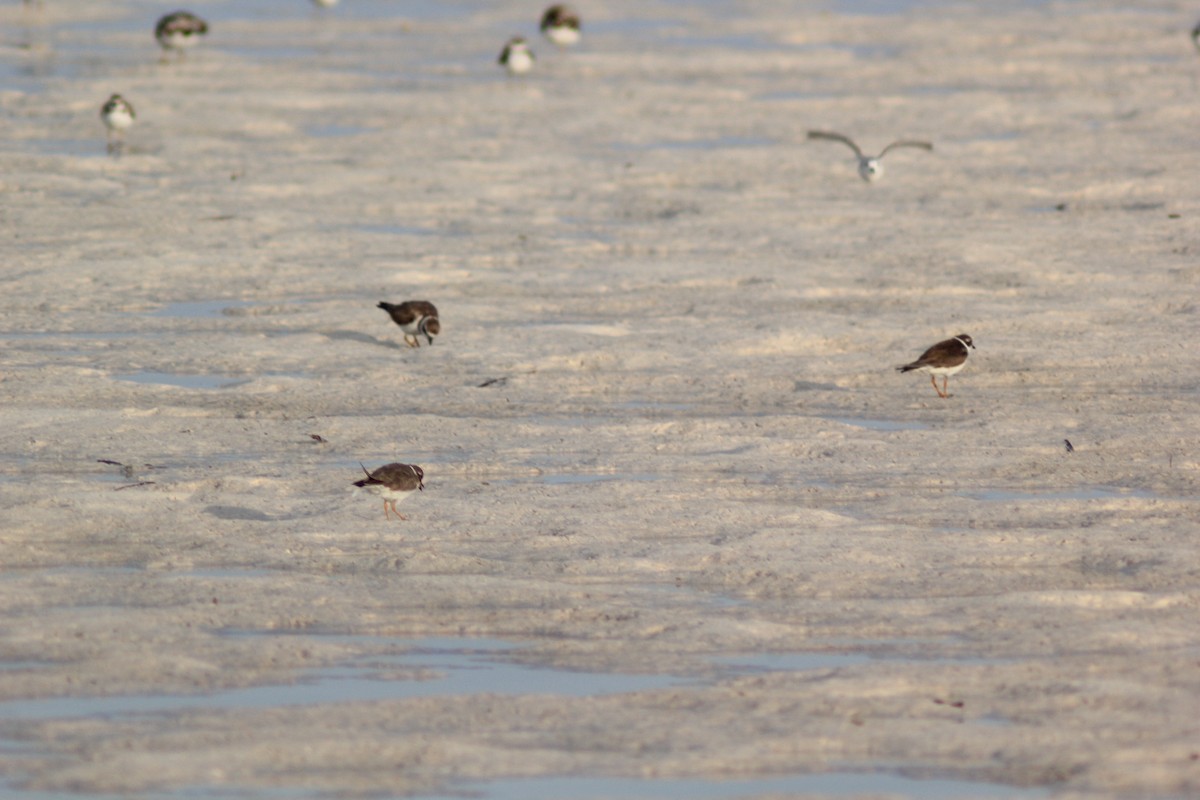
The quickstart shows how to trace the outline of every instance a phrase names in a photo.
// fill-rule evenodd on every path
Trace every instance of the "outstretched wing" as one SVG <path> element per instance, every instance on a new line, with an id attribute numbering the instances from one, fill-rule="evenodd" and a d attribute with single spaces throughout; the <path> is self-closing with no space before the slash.
<path id="1" fill-rule="evenodd" d="M 923 149 L 932 152 L 933 146 L 930 142 L 907 140 L 901 140 L 892 143 L 885 147 L 878 157 L 881 158 L 891 150 L 903 147 L 907 147 Z"/>
<path id="2" fill-rule="evenodd" d="M 811 140 L 825 140 L 841 142 L 851 148 L 860 160 L 864 157 L 862 152 L 856 143 L 844 135 L 832 132 L 819 131 L 809 130 L 806 137 Z"/>

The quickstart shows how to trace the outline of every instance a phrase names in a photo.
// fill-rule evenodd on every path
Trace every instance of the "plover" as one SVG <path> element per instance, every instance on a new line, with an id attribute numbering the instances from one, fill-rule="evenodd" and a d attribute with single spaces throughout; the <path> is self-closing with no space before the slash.
<path id="1" fill-rule="evenodd" d="M 551 42 L 559 47 L 566 47 L 579 43 L 581 36 L 581 23 L 579 15 L 566 5 L 553 5 L 546 10 L 541 18 L 540 29 L 543 35 Z"/>
<path id="2" fill-rule="evenodd" d="M 414 300 L 395 305 L 387 302 L 378 302 L 377 307 L 386 311 L 395 323 L 400 326 L 405 333 L 405 341 L 411 347 L 419 347 L 419 336 L 424 335 L 431 346 L 434 337 L 440 333 L 440 323 L 436 307 L 428 301 Z"/>
<path id="3" fill-rule="evenodd" d="M 533 68 L 535 61 L 534 54 L 523 37 L 514 36 L 506 44 L 497 62 L 506 68 L 510 75 L 520 75 L 528 72 Z"/>
<path id="4" fill-rule="evenodd" d="M 902 140 L 896 141 L 890 144 L 877 156 L 872 157 L 866 156 L 855 142 L 842 134 L 820 131 L 808 131 L 807 138 L 811 140 L 826 140 L 844 143 L 852 149 L 858 160 L 858 172 L 863 180 L 869 182 L 879 177 L 883 174 L 881 159 L 890 151 L 897 148 L 905 147 L 918 148 L 930 151 L 934 148 L 931 143 L 922 141 Z"/>
<path id="5" fill-rule="evenodd" d="M 113 94 L 104 104 L 100 111 L 100 116 L 108 130 L 108 137 L 107 150 L 111 153 L 118 152 L 123 144 L 122 132 L 132 126 L 136 119 L 136 114 L 132 105 L 118 94 Z"/>
<path id="6" fill-rule="evenodd" d="M 899 372 L 918 371 L 930 374 L 932 384 L 939 397 L 946 398 L 950 396 L 947 391 L 948 376 L 955 374 L 964 367 L 971 349 L 975 349 L 971 336 L 963 333 L 952 338 L 939 342 L 928 349 L 914 362 L 897 368 Z M 943 376 L 943 384 L 940 390 L 937 385 L 935 377 L 939 375 Z"/>
<path id="7" fill-rule="evenodd" d="M 1193 41 L 1195 47 L 1200 51 L 1200 23 L 1197 23 L 1195 27 L 1191 31 L 1191 37 Z"/>
<path id="8" fill-rule="evenodd" d="M 325 8 L 329 8 L 335 6 L 339 0 L 312 0 L 317 5 Z"/>
<path id="9" fill-rule="evenodd" d="M 159 19 L 155 29 L 155 37 L 165 53 L 170 50 L 182 51 L 196 43 L 200 36 L 207 34 L 208 28 L 206 21 L 186 11 L 177 11 L 166 15 Z"/>
<path id="10" fill-rule="evenodd" d="M 390 463 L 380 467 L 373 472 L 368 472 L 364 465 L 363 469 L 368 477 L 352 483 L 355 487 L 359 487 L 382 497 L 384 502 L 385 518 L 390 518 L 388 505 L 400 520 L 407 519 L 396 510 L 396 504 L 404 500 L 415 491 L 423 491 L 423 470 L 419 466 L 400 463 Z"/>

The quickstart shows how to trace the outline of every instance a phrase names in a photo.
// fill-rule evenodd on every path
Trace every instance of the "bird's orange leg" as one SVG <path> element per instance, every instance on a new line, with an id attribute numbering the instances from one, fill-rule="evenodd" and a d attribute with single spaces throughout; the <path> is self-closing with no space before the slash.
<path id="1" fill-rule="evenodd" d="M 931 383 L 939 397 L 945 397 L 942 391 L 938 386 L 936 380 L 936 376 L 930 375 Z"/>
<path id="2" fill-rule="evenodd" d="M 942 398 L 949 398 L 948 389 L 948 376 L 945 376 L 943 380 L 943 385 Z"/>

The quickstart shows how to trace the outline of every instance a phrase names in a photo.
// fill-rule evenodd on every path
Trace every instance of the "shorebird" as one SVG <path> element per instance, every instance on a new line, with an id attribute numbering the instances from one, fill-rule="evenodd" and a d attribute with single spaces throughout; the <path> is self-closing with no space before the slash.
<path id="1" fill-rule="evenodd" d="M 312 0 L 317 5 L 325 8 L 329 8 L 335 6 L 338 2 L 338 0 Z"/>
<path id="2" fill-rule="evenodd" d="M 136 114 L 132 105 L 118 94 L 112 94 L 102 107 L 100 112 L 100 116 L 108 130 L 107 152 L 114 153 L 119 151 L 123 144 L 122 132 L 132 126 L 136 119 Z"/>
<path id="3" fill-rule="evenodd" d="M 869 182 L 883 175 L 882 159 L 888 152 L 894 149 L 904 147 L 918 148 L 930 151 L 934 148 L 931 143 L 922 141 L 904 140 L 896 141 L 890 144 L 877 156 L 872 157 L 866 156 L 855 142 L 844 135 L 832 132 L 816 131 L 808 131 L 807 138 L 811 140 L 826 140 L 844 143 L 852 149 L 858 160 L 858 172 L 863 180 Z"/>
<path id="4" fill-rule="evenodd" d="M 497 62 L 506 68 L 510 75 L 520 75 L 528 72 L 533 68 L 535 61 L 534 54 L 523 37 L 514 36 L 506 44 Z"/>
<path id="5" fill-rule="evenodd" d="M 186 11 L 176 11 L 160 18 L 155 29 L 155 38 L 163 49 L 165 57 L 166 51 L 175 50 L 181 53 L 184 49 L 192 46 L 198 41 L 199 37 L 207 34 L 208 28 L 207 23 L 202 19 Z"/>
<path id="6" fill-rule="evenodd" d="M 353 483 L 354 487 L 359 487 L 382 497 L 384 502 L 385 518 L 390 519 L 389 508 L 401 520 L 407 519 L 396 510 L 396 504 L 406 499 L 415 491 L 423 491 L 423 470 L 419 466 L 400 463 L 390 463 L 380 467 L 373 472 L 368 472 L 364 465 L 362 468 L 367 477 Z"/>
<path id="7" fill-rule="evenodd" d="M 424 335 L 431 346 L 434 337 L 440 333 L 440 323 L 436 307 L 428 301 L 414 300 L 395 305 L 387 302 L 378 302 L 377 307 L 386 311 L 395 323 L 405 332 L 404 341 L 411 347 L 419 347 L 419 336 Z"/>
<path id="8" fill-rule="evenodd" d="M 950 396 L 947 391 L 948 376 L 955 374 L 964 367 L 971 349 L 975 349 L 971 336 L 964 333 L 930 346 L 915 362 L 896 368 L 901 372 L 918 371 L 930 374 L 932 384 L 939 397 L 946 398 Z M 943 384 L 940 390 L 937 385 L 935 377 L 939 375 L 943 376 Z"/>
<path id="9" fill-rule="evenodd" d="M 579 43 L 581 36 L 581 21 L 579 15 L 572 9 L 564 5 L 553 5 L 546 10 L 541 18 L 540 29 L 543 35 L 551 42 L 559 47 L 566 47 Z"/>

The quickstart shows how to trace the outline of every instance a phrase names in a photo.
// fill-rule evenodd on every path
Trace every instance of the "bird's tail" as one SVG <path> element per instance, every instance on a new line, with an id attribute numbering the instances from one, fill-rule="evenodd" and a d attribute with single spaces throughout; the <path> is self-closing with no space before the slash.
<path id="1" fill-rule="evenodd" d="M 360 466 L 366 475 L 364 479 L 357 481 L 352 484 L 357 487 L 361 487 L 378 482 L 370 474 L 370 473 L 360 461 Z"/>

